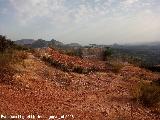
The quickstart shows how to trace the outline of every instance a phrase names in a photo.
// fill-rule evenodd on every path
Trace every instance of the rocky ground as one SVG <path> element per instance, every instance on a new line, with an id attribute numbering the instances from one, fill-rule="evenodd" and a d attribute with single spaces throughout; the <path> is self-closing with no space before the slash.
<path id="1" fill-rule="evenodd" d="M 20 65 L 14 65 L 14 66 L 18 72 L 15 73 L 11 82 L 9 83 L 0 83 L 0 110 L 1 118 L 8 114 L 7 119 L 12 115 L 22 115 L 26 118 L 23 119 L 28 119 L 27 116 L 33 114 L 37 120 L 40 116 L 42 120 L 46 120 L 50 118 L 58 119 L 73 120 L 71 119 L 80 120 L 156 120 L 160 119 L 160 115 L 159 117 L 158 114 L 154 114 L 149 108 L 146 108 L 139 104 L 134 102 L 131 100 L 130 89 L 133 85 L 138 83 L 141 78 L 148 80 L 154 80 L 159 76 L 129 64 L 127 64 L 123 67 L 119 73 L 114 73 L 110 71 L 104 72 L 95 72 L 87 74 L 80 74 L 72 72 L 64 72 L 60 70 L 46 64 L 42 61 L 34 56 L 30 53 L 27 59 Z"/>

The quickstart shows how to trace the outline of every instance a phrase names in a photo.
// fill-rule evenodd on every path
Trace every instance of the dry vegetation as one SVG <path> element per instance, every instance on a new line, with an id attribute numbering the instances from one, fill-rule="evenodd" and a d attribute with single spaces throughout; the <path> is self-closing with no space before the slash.
<path id="1" fill-rule="evenodd" d="M 151 83 L 142 82 L 142 80 L 138 85 L 133 88 L 132 89 L 133 98 L 138 102 L 142 104 L 147 107 L 156 106 L 159 102 L 160 104 L 160 86 L 155 83 L 151 82 Z"/>
<path id="2" fill-rule="evenodd" d="M 13 84 L 13 78 L 12 78 L 14 74 L 15 73 L 17 72 L 13 66 L 15 64 L 22 64 L 23 62 L 23 60 L 27 58 L 27 52 L 24 51 L 22 47 L 16 46 L 14 43 L 7 39 L 6 38 L 5 36 L 0 36 L 0 83 L 7 84 Z"/>
<path id="3" fill-rule="evenodd" d="M 27 53 L 23 51 L 14 51 L 13 53 L 13 51 L 10 53 L 0 53 L 0 83 L 9 84 L 13 84 L 13 75 L 17 72 L 19 72 L 15 69 L 14 65 L 16 64 L 23 65 L 24 59 L 28 58 L 27 57 Z"/>

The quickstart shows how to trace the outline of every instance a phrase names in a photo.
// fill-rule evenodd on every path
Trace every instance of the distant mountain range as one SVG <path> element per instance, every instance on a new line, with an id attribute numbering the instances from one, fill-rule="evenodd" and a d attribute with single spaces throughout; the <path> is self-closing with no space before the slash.
<path id="1" fill-rule="evenodd" d="M 24 45 L 24 46 L 26 45 L 35 48 L 40 48 L 42 47 L 53 46 L 51 45 L 55 46 L 59 46 L 72 47 L 80 47 L 82 46 L 78 43 L 75 43 L 65 44 L 61 42 L 54 39 L 53 39 L 50 41 L 48 41 L 41 39 L 36 40 L 32 39 L 20 39 L 22 40 L 18 40 L 14 42 L 19 45 Z M 125 48 L 127 47 L 132 48 L 133 46 L 133 48 L 137 47 L 135 48 L 140 47 L 151 47 L 158 46 L 159 48 L 160 44 L 160 41 L 156 41 L 158 42 L 149 42 L 137 44 L 129 44 L 123 45 L 119 44 L 107 45 L 96 45 L 96 44 L 93 46 L 102 47 L 109 46 L 113 48 L 118 48 L 121 47 L 119 48 L 123 47 L 122 48 L 126 47 Z"/>
<path id="2" fill-rule="evenodd" d="M 15 41 L 16 44 L 21 45 L 26 45 L 34 43 L 36 41 L 33 39 L 23 39 Z"/>
<path id="3" fill-rule="evenodd" d="M 65 44 L 61 42 L 54 39 L 50 40 L 52 41 L 48 41 L 41 39 L 35 40 L 33 39 L 23 39 L 15 41 L 16 44 L 25 46 L 33 48 L 42 48 L 51 46 L 52 47 L 66 47 L 64 48 L 73 47 L 81 47 L 81 45 L 77 43 Z"/>

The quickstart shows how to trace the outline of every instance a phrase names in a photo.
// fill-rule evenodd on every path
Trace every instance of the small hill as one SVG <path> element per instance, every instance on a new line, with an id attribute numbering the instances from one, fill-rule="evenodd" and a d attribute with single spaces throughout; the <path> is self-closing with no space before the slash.
<path id="1" fill-rule="evenodd" d="M 16 44 L 21 45 L 28 47 L 35 48 L 42 48 L 51 46 L 52 47 L 64 46 L 64 44 L 63 43 L 53 39 L 51 41 L 47 41 L 42 39 L 35 40 L 31 39 L 21 39 L 23 40 L 19 40 L 15 41 Z"/>
<path id="2" fill-rule="evenodd" d="M 30 45 L 31 48 L 41 48 L 48 47 L 49 42 L 42 39 L 39 39 L 37 40 Z"/>
<path id="3" fill-rule="evenodd" d="M 36 40 L 30 39 L 21 39 L 23 40 L 19 40 L 15 41 L 16 44 L 26 46 L 26 47 L 37 48 L 52 47 L 54 47 L 64 49 L 78 47 L 78 48 L 82 46 L 81 45 L 77 43 L 65 44 L 61 42 L 54 39 L 53 39 L 49 41 L 48 41 L 41 39 Z"/>
<path id="4" fill-rule="evenodd" d="M 50 42 L 49 40 L 49 45 L 54 46 L 63 46 L 64 44 L 63 43 L 58 41 L 54 39 L 53 38 Z"/>
<path id="5" fill-rule="evenodd" d="M 73 47 L 80 47 L 82 46 L 78 43 L 69 43 L 71 44 L 66 44 L 66 46 Z"/>
<path id="6" fill-rule="evenodd" d="M 23 39 L 15 41 L 15 44 L 22 45 L 29 45 L 35 42 L 35 40 L 33 39 Z"/>

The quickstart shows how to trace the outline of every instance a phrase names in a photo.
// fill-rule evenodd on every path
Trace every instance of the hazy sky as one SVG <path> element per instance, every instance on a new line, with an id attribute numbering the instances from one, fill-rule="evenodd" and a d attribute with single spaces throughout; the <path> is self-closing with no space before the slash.
<path id="1" fill-rule="evenodd" d="M 152 41 L 160 41 L 160 0 L 0 0 L 0 34 L 6 35 L 10 38 L 14 40 L 25 38 L 31 38 L 36 39 L 40 38 L 48 40 L 54 38 L 65 43 L 76 42 L 83 44 L 94 43 L 101 44 L 122 43 L 120 44 L 127 43 L 147 42 Z"/>

